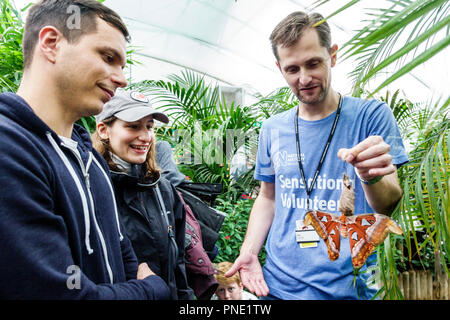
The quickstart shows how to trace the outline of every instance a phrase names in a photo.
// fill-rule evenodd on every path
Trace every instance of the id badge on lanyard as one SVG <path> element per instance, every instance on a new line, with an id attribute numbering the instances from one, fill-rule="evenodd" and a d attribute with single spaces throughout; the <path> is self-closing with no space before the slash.
<path id="1" fill-rule="evenodd" d="M 319 240 L 320 242 L 320 237 L 312 226 L 304 226 L 304 224 L 303 220 L 296 220 L 296 229 L 295 231 L 296 241 L 299 245 L 300 248 L 306 248 L 317 247 Z"/>
<path id="2" fill-rule="evenodd" d="M 296 135 L 297 157 L 302 180 L 305 186 L 305 190 L 307 194 L 306 207 L 306 212 L 308 212 L 309 207 L 310 199 L 310 195 L 312 191 L 328 150 L 338 122 L 342 105 L 342 97 L 339 93 L 339 100 L 337 109 L 335 119 L 326 144 L 321 156 L 319 163 L 314 175 L 311 185 L 308 188 L 301 160 L 300 143 L 298 127 L 298 108 L 295 117 L 295 131 Z M 317 247 L 320 237 L 312 226 L 304 226 L 303 220 L 296 220 L 296 225 L 295 232 L 296 242 L 299 244 L 300 248 L 310 248 Z"/>

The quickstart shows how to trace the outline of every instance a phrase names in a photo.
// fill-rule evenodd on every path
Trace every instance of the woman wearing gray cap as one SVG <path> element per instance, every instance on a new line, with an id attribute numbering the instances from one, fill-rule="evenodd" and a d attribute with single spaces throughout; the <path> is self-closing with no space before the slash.
<path id="1" fill-rule="evenodd" d="M 139 262 L 147 262 L 151 270 L 164 279 L 171 291 L 171 299 L 194 299 L 194 294 L 187 282 L 184 259 L 185 219 L 185 212 L 181 201 L 173 185 L 167 180 L 161 176 L 155 160 L 155 137 L 153 129 L 155 119 L 168 124 L 169 119 L 166 115 L 154 109 L 145 95 L 136 91 L 118 91 L 112 99 L 104 105 L 103 111 L 96 117 L 97 129 L 92 138 L 95 147 L 102 155 L 108 163 L 114 186 L 117 205 L 119 213 Z"/>

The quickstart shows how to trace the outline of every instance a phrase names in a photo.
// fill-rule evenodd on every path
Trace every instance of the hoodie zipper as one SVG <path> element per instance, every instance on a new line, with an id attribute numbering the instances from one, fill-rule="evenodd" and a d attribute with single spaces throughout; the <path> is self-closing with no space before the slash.
<path id="1" fill-rule="evenodd" d="M 112 270 L 109 263 L 108 254 L 105 241 L 97 220 L 95 213 L 95 207 L 91 190 L 90 178 L 88 170 L 92 162 L 93 155 L 90 151 L 88 161 L 86 167 L 84 164 L 79 153 L 80 152 L 76 152 L 69 147 L 62 143 L 61 145 L 65 147 L 70 150 L 77 160 L 81 169 L 83 174 L 86 187 L 88 192 L 88 196 L 91 207 L 93 220 L 100 240 L 101 245 L 107 270 L 111 283 L 113 283 L 113 275 Z"/>

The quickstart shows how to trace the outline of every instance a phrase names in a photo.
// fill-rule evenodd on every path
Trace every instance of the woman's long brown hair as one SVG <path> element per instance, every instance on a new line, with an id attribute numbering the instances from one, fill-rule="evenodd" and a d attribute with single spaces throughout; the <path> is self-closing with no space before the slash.
<path id="1" fill-rule="evenodd" d="M 93 143 L 93 147 L 102 155 L 111 170 L 114 171 L 124 172 L 124 169 L 116 164 L 113 160 L 111 155 L 112 151 L 110 146 L 109 139 L 102 139 L 96 130 L 91 137 Z M 144 178 L 154 180 L 158 178 L 160 173 L 160 169 L 157 164 L 156 159 L 156 141 L 154 141 L 150 146 L 146 159 L 142 167 L 144 171 Z M 109 118 L 102 121 L 107 127 L 111 127 L 117 119 L 117 118 L 113 116 Z"/>

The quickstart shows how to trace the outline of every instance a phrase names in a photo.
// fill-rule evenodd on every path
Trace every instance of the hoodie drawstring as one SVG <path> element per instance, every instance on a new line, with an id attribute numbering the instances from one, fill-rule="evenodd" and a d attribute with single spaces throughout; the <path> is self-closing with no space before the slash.
<path id="1" fill-rule="evenodd" d="M 107 182 L 113 199 L 114 205 L 115 215 L 118 231 L 120 237 L 120 241 L 124 240 L 123 239 L 123 236 L 120 229 L 119 217 L 117 207 L 114 190 L 111 183 L 110 179 L 101 165 L 95 157 L 93 157 L 94 163 L 99 167 L 103 174 Z"/>
<path id="2" fill-rule="evenodd" d="M 48 139 L 55 150 L 65 165 L 72 177 L 78 190 L 81 197 L 84 216 L 85 228 L 85 243 L 88 254 L 92 254 L 93 250 L 91 247 L 89 238 L 90 232 L 90 221 L 88 204 L 86 195 L 82 187 L 80 180 L 78 176 L 75 172 L 69 161 L 56 142 L 53 138 L 50 132 L 46 133 Z"/>
<path id="3" fill-rule="evenodd" d="M 88 194 L 88 197 L 91 205 L 94 224 L 100 241 L 103 252 L 103 255 L 106 267 L 111 283 L 114 283 L 113 273 L 110 264 L 109 265 L 108 253 L 105 240 L 97 221 L 95 214 L 95 210 L 93 198 L 90 189 L 91 190 L 88 170 L 93 161 L 98 162 L 90 151 L 88 157 L 87 165 L 85 166 L 78 151 L 66 145 L 63 145 L 72 151 L 77 159 L 84 176 Z M 85 235 L 85 242 L 88 254 L 92 254 L 93 250 L 90 245 L 89 235 L 90 233 L 90 213 L 86 195 L 83 189 L 79 178 L 65 154 L 61 150 L 58 145 L 49 132 L 48 131 L 47 136 L 51 144 L 62 160 L 74 180 L 82 199 L 83 208 L 86 232 Z M 118 219 L 116 206 L 114 197 L 113 195 L 114 202 L 114 206 L 116 213 L 116 222 L 118 225 Z M 123 237 L 120 232 L 120 228 L 118 227 L 121 241 Z M 109 179 L 106 179 L 109 185 Z"/>

